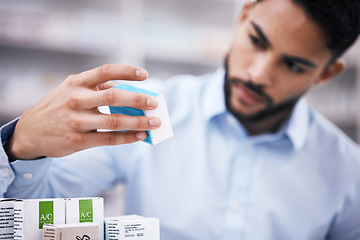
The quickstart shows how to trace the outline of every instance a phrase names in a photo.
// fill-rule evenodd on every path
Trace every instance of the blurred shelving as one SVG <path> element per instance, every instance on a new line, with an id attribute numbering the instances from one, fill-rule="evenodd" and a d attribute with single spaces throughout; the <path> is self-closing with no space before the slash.
<path id="1" fill-rule="evenodd" d="M 26 109 L 38 101 L 70 74 L 76 73 L 108 63 L 129 64 L 147 68 L 151 77 L 166 78 L 177 73 L 201 74 L 214 70 L 223 64 L 223 60 L 232 39 L 234 24 L 244 0 L 101 0 L 65 0 L 61 1 L 55 0 L 4 0 L 0 5 L 0 123 L 4 123 L 19 115 Z M 360 143 L 360 113 L 359 109 L 360 97 L 360 40 L 346 55 L 348 66 L 346 72 L 323 88 L 314 88 L 307 97 L 313 106 L 343 129 L 347 134 Z M 121 184 L 113 190 L 105 193 L 105 216 L 120 215 L 123 211 L 125 190 Z"/>
<path id="2" fill-rule="evenodd" d="M 143 59 L 152 58 L 158 60 L 188 62 L 206 64 L 214 64 L 226 47 L 231 36 L 232 25 L 234 18 L 229 12 L 233 12 L 233 0 L 213 0 L 205 4 L 214 11 L 203 11 L 204 0 L 191 1 L 135 0 L 129 3 L 124 0 L 99 2 L 93 1 L 81 1 L 82 8 L 70 1 L 63 1 L 61 5 L 56 1 L 36 1 L 29 4 L 26 0 L 6 3 L 0 7 L 0 44 L 16 47 L 74 53 L 122 58 L 125 53 L 129 52 L 128 48 L 135 51 L 138 56 L 140 65 Z M 113 7 L 103 8 L 97 8 L 104 5 L 113 5 Z"/>
<path id="3" fill-rule="evenodd" d="M 102 1 L 94 0 L 61 1 L 53 0 L 19 0 L 15 1 L 5 0 L 0 6 L 0 104 L 0 122 L 5 122 L 20 114 L 27 108 L 40 99 L 70 74 L 77 73 L 107 63 L 129 64 L 144 67 L 149 71 L 151 77 L 165 78 L 178 73 L 202 74 L 214 70 L 223 64 L 223 59 L 230 45 L 237 16 L 244 0 L 106 0 Z M 310 91 L 308 98 L 313 106 L 338 125 L 353 138 L 360 142 L 360 112 L 357 107 L 360 102 L 360 40 L 345 56 L 348 65 L 346 72 L 323 88 L 316 88 Z"/>
<path id="4" fill-rule="evenodd" d="M 67 75 L 80 72 L 107 63 L 130 64 L 147 68 L 151 77 L 166 78 L 176 73 L 186 73 L 201 74 L 215 69 L 221 64 L 229 43 L 239 1 L 231 0 L 188 0 L 184 1 L 174 0 L 105 0 L 101 1 L 95 0 L 60 1 L 54 0 L 19 0 L 15 1 L 5 0 L 0 6 L 0 123 L 4 123 L 19 115 L 58 85 Z M 113 190 L 104 193 L 106 215 L 120 215 L 122 212 L 124 189 L 121 185 Z"/>
<path id="5" fill-rule="evenodd" d="M 6 121 L 20 114 L 27 108 L 43 97 L 69 74 L 75 73 L 107 63 L 117 63 L 130 64 L 148 68 L 151 76 L 165 78 L 175 73 L 185 72 L 199 74 L 217 68 L 221 63 L 231 37 L 231 31 L 236 14 L 234 10 L 238 5 L 238 1 L 230 0 L 213 0 L 209 1 L 201 0 L 191 1 L 165 0 L 108 0 L 102 1 L 90 0 L 66 1 L 44 0 L 35 0 L 30 2 L 25 0 L 5 1 L 0 6 L 0 100 L 2 104 L 0 115 L 2 122 Z M 48 84 L 51 77 L 52 84 Z"/>
<path id="6" fill-rule="evenodd" d="M 308 100 L 312 106 L 336 124 L 353 139 L 360 143 L 360 107 L 359 109 L 360 100 L 360 38 L 353 47 L 344 55 L 344 59 L 346 62 L 347 67 L 344 72 L 328 83 L 324 86 L 314 87 L 308 94 Z"/>

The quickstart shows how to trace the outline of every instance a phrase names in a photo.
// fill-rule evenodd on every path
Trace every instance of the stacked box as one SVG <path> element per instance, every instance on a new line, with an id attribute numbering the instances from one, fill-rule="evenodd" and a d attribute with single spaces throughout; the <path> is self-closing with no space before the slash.
<path id="1" fill-rule="evenodd" d="M 147 138 L 143 141 L 149 144 L 154 145 L 163 141 L 173 136 L 173 132 L 165 101 L 164 95 L 126 84 L 121 84 L 113 88 L 115 88 L 133 92 L 145 94 L 154 97 L 158 100 L 158 107 L 153 110 L 143 110 L 130 107 L 125 107 L 109 106 L 111 114 L 123 114 L 133 116 L 150 116 L 159 117 L 161 121 L 161 125 L 158 129 L 145 131 L 147 132 Z"/>
<path id="2" fill-rule="evenodd" d="M 16 200 L 14 203 L 14 240 L 38 240 L 42 239 L 42 229 L 44 224 L 65 224 L 65 199 L 30 199 L 26 200 Z"/>
<path id="3" fill-rule="evenodd" d="M 15 199 L 0 199 L 0 239 L 3 240 L 10 239 L 14 239 L 14 203 Z"/>
<path id="4" fill-rule="evenodd" d="M 61 224 L 58 224 L 44 225 L 43 230 L 43 240 L 102 240 L 103 238 L 99 239 L 98 234 L 98 224 L 96 223 L 92 223 L 86 222 L 84 223 Z"/>
<path id="5" fill-rule="evenodd" d="M 98 230 L 98 238 L 103 240 L 104 234 L 104 205 L 103 198 L 99 197 L 94 198 L 72 198 L 66 199 L 66 223 L 79 223 L 92 222 L 97 223 L 99 227 Z"/>
<path id="6" fill-rule="evenodd" d="M 130 240 L 160 240 L 159 222 L 159 218 L 145 217 L 134 215 L 128 215 L 130 216 L 111 217 L 105 218 L 104 222 L 105 228 L 105 240 L 125 240 L 123 239 Z"/>

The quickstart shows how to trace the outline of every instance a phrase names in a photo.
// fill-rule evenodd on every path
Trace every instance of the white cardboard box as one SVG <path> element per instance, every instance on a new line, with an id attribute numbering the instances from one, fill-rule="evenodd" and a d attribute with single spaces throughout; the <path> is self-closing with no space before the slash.
<path id="1" fill-rule="evenodd" d="M 14 239 L 14 203 L 15 199 L 0 199 L 0 238 L 1 240 Z"/>
<path id="2" fill-rule="evenodd" d="M 99 239 L 98 236 L 98 225 L 97 223 L 93 223 L 85 222 L 86 223 L 58 224 L 44 225 L 43 230 L 43 240 L 102 240 L 103 238 Z"/>
<path id="3" fill-rule="evenodd" d="M 98 230 L 98 238 L 102 240 L 104 236 L 104 202 L 102 197 L 98 197 L 94 198 L 72 198 L 66 199 L 66 223 L 79 223 L 92 222 L 97 223 L 99 227 Z"/>
<path id="4" fill-rule="evenodd" d="M 153 92 L 127 84 L 120 84 L 114 87 L 115 88 L 133 92 L 145 94 L 155 97 L 158 101 L 158 107 L 153 110 L 143 110 L 127 107 L 122 107 L 110 106 L 109 109 L 112 114 L 124 114 L 134 116 L 148 116 L 159 117 L 161 121 L 161 125 L 158 129 L 146 131 L 149 136 L 143 141 L 150 144 L 155 145 L 173 136 L 173 132 L 172 127 L 168 113 L 166 104 L 165 99 L 163 94 Z"/>
<path id="5" fill-rule="evenodd" d="M 27 200 L 16 200 L 14 203 L 14 240 L 42 240 L 42 228 L 44 224 L 65 224 L 65 199 L 29 199 Z"/>
<path id="6" fill-rule="evenodd" d="M 130 215 L 126 216 L 113 217 L 105 218 L 104 222 L 105 224 L 105 240 L 124 240 L 122 239 L 131 240 L 160 240 L 159 219 L 150 217 L 144 217 L 136 215 Z"/>

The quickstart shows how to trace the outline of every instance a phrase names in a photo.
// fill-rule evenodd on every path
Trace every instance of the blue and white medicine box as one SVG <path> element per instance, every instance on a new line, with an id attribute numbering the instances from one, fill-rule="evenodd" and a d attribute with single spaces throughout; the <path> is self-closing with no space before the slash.
<path id="1" fill-rule="evenodd" d="M 173 132 L 165 101 L 163 94 L 153 92 L 140 88 L 127 84 L 121 84 L 114 87 L 115 88 L 138 93 L 146 94 L 153 97 L 157 98 L 159 104 L 157 108 L 153 110 L 143 110 L 130 107 L 125 107 L 109 106 L 111 114 L 123 114 L 133 116 L 150 116 L 159 117 L 161 121 L 161 125 L 158 129 L 146 131 L 148 135 L 144 142 L 154 145 L 167 139 L 173 136 Z"/>

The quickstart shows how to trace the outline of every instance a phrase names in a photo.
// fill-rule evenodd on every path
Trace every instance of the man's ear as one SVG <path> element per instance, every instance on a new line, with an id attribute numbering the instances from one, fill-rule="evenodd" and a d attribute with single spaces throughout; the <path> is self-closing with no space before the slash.
<path id="1" fill-rule="evenodd" d="M 256 3 L 252 1 L 247 1 L 244 5 L 242 9 L 238 19 L 238 23 L 240 23 L 244 21 L 248 17 L 249 13 L 252 8 Z"/>
<path id="2" fill-rule="evenodd" d="M 323 84 L 329 81 L 335 77 L 337 75 L 344 71 L 346 65 L 345 61 L 341 59 L 338 59 L 334 61 L 326 67 L 320 76 L 315 82 L 316 85 L 321 84 Z"/>

